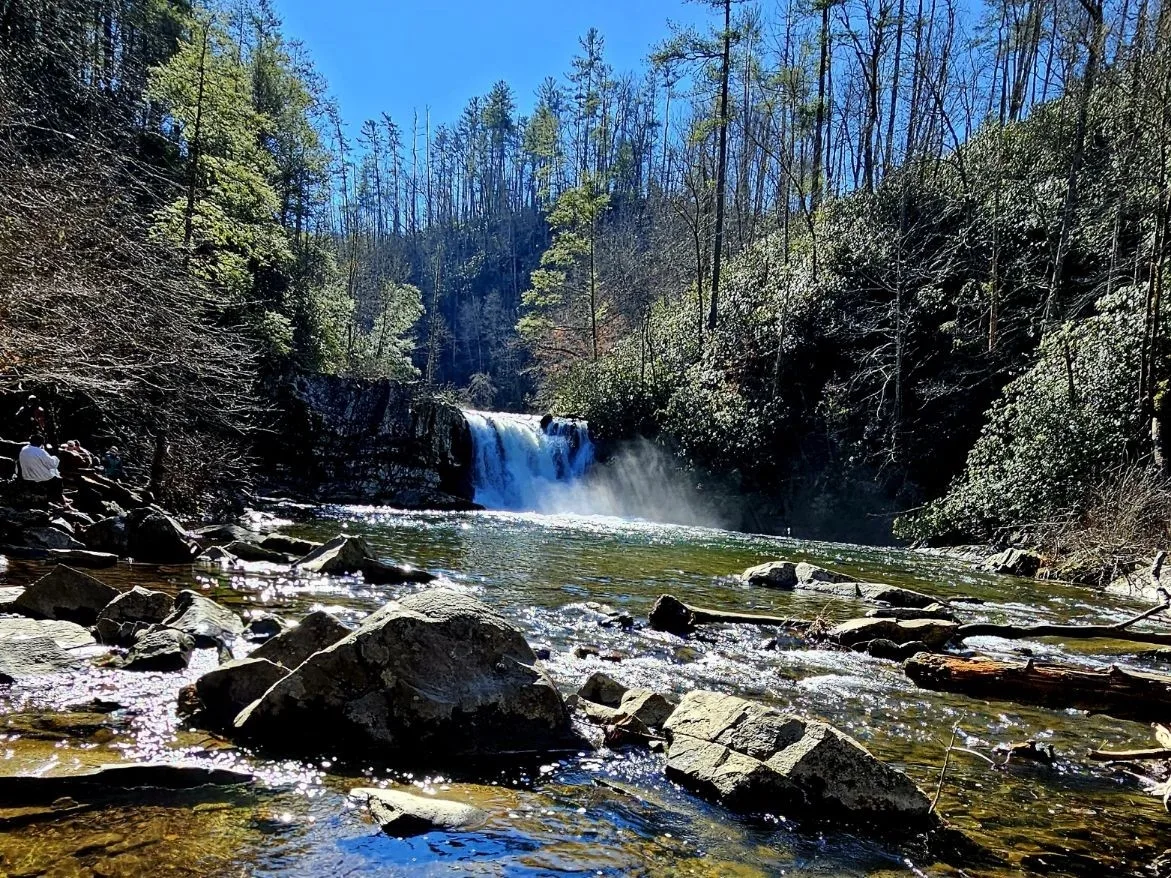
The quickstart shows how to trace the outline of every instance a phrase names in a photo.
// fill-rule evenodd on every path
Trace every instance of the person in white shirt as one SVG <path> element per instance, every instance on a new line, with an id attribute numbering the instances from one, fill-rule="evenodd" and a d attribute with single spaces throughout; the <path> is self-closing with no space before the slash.
<path id="1" fill-rule="evenodd" d="M 22 480 L 44 486 L 47 497 L 58 502 L 64 502 L 62 482 L 58 468 L 59 459 L 45 451 L 43 435 L 35 434 L 30 437 L 29 443 L 22 448 L 19 454 L 16 466 L 16 475 Z"/>

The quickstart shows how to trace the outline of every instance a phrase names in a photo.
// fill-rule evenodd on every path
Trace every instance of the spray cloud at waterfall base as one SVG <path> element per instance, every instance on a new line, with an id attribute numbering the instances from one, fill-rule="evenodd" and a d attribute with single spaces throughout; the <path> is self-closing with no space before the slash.
<path id="1" fill-rule="evenodd" d="M 700 496 L 667 452 L 647 440 L 625 443 L 604 461 L 597 461 L 597 449 L 583 420 L 465 410 L 473 438 L 475 501 L 489 509 L 557 514 L 614 516 L 686 525 L 721 527 L 722 520 L 709 503 Z"/>

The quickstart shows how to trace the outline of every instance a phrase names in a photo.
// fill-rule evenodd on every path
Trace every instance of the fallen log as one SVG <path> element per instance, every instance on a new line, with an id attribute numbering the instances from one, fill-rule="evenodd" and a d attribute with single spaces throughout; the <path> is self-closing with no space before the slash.
<path id="1" fill-rule="evenodd" d="M 689 633 L 698 625 L 723 623 L 748 624 L 783 627 L 804 631 L 812 625 L 812 621 L 759 614 L 730 612 L 688 605 L 672 595 L 664 594 L 659 597 L 651 611 L 649 619 L 651 629 L 683 635 Z"/>
<path id="2" fill-rule="evenodd" d="M 989 700 L 1009 701 L 1057 709 L 1077 709 L 1140 722 L 1162 721 L 1171 715 L 1171 677 L 1127 670 L 1112 666 L 1109 670 L 1101 671 L 1033 662 L 1015 663 L 980 657 L 968 658 L 951 655 L 919 653 L 904 663 L 904 671 L 915 684 L 925 689 L 954 692 Z"/>
<path id="3" fill-rule="evenodd" d="M 1171 646 L 1171 632 L 1130 631 L 1130 627 L 1168 609 L 1169 603 L 1165 602 L 1134 617 L 1115 624 L 1043 624 L 1024 626 L 994 623 L 970 623 L 959 626 L 954 635 L 954 639 L 959 640 L 977 636 L 992 636 L 1008 639 L 1024 639 L 1046 637 L 1069 639 L 1109 639 L 1166 646 Z"/>
<path id="4" fill-rule="evenodd" d="M 1114 751 L 1095 749 L 1089 751 L 1088 758 L 1097 761 L 1129 761 L 1162 760 L 1171 759 L 1171 749 L 1161 748 L 1149 748 L 1132 750 Z"/>

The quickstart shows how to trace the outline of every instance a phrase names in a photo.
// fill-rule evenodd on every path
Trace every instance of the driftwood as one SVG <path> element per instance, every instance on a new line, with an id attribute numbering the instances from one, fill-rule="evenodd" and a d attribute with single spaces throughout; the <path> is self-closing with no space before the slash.
<path id="1" fill-rule="evenodd" d="M 654 629 L 682 635 L 691 632 L 696 625 L 725 623 L 748 624 L 782 627 L 805 631 L 814 623 L 809 620 L 796 619 L 760 614 L 729 612 L 689 605 L 671 595 L 664 594 L 658 598 L 649 616 L 650 627 Z"/>
<path id="2" fill-rule="evenodd" d="M 917 685 L 926 689 L 956 692 L 984 699 L 1010 701 L 1056 709 L 1078 709 L 1141 722 L 1164 720 L 1171 714 L 1171 677 L 1124 670 L 1114 666 L 1104 672 L 1064 666 L 1029 662 L 1015 663 L 983 658 L 967 658 L 951 655 L 919 653 L 904 664 L 905 673 Z"/>
<path id="3" fill-rule="evenodd" d="M 1069 639 L 1110 639 L 1166 646 L 1171 646 L 1171 633 L 1162 632 L 1130 631 L 1130 627 L 1168 609 L 1171 604 L 1165 602 L 1134 617 L 1115 624 L 1044 624 L 1025 626 L 991 623 L 972 623 L 961 625 L 954 634 L 955 639 L 960 640 L 977 636 L 993 636 L 1008 639 L 1020 639 L 1046 637 Z"/>
<path id="4" fill-rule="evenodd" d="M 1171 749 L 1161 748 L 1114 751 L 1096 749 L 1092 750 L 1087 754 L 1089 759 L 1097 761 L 1129 761 L 1164 760 L 1171 759 Z"/>

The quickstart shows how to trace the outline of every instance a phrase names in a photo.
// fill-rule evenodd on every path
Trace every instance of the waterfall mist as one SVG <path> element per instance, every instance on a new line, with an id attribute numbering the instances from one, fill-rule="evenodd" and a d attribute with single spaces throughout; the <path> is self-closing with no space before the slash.
<path id="1" fill-rule="evenodd" d="M 646 439 L 622 444 L 606 462 L 594 464 L 581 479 L 552 485 L 541 499 L 539 511 L 549 513 L 601 515 L 644 519 L 657 522 L 692 526 L 725 527 L 726 522 L 713 503 L 702 495 L 668 452 Z"/>

